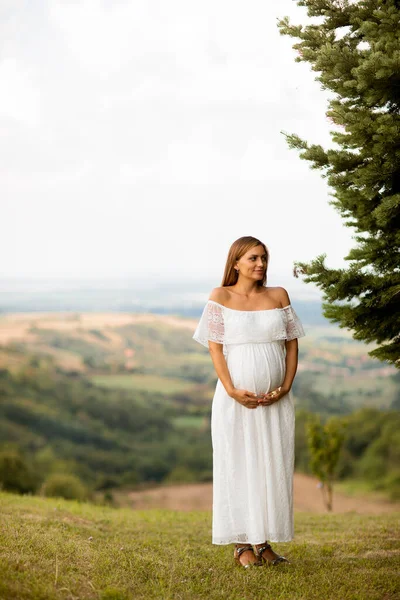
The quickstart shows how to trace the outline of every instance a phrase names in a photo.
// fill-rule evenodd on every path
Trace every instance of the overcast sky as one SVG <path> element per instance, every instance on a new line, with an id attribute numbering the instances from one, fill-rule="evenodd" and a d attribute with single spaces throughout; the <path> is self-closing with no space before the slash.
<path id="1" fill-rule="evenodd" d="M 325 116 L 327 98 L 307 64 L 296 63 L 291 39 L 278 35 L 277 19 L 289 14 L 294 23 L 305 22 L 305 13 L 294 1 L 236 0 L 41 0 L 0 0 L 0 178 L 1 195 L 0 276 L 87 278 L 138 276 L 182 278 L 215 277 L 218 286 L 231 242 L 245 234 L 263 239 L 271 252 L 270 273 L 273 284 L 290 285 L 293 260 L 308 260 L 326 251 L 329 266 L 344 266 L 343 258 L 353 244 L 352 233 L 329 204 L 327 183 L 287 146 L 281 131 L 295 132 L 312 142 L 330 145 L 329 124 Z"/>

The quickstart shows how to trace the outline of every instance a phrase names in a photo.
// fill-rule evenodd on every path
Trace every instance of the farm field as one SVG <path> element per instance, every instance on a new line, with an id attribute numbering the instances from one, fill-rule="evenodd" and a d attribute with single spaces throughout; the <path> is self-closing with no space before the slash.
<path id="1" fill-rule="evenodd" d="M 173 394 L 184 391 L 190 392 L 191 386 L 185 380 L 162 377 L 157 377 L 156 375 L 142 374 L 122 374 L 120 375 L 94 375 L 89 378 L 91 382 L 100 387 L 117 389 L 138 390 L 143 390 L 157 392 L 165 394 Z"/>
<path id="2" fill-rule="evenodd" d="M 197 320 L 175 316 L 147 314 L 49 314 L 32 313 L 0 316 L 0 393 L 3 399 L 0 405 L 0 436 L 5 460 L 15 460 L 10 455 L 16 449 L 28 473 L 26 489 L 36 493 L 54 473 L 73 473 L 84 487 L 83 497 L 88 498 L 92 494 L 110 500 L 127 486 L 131 489 L 177 483 L 210 482 L 212 478 L 212 454 L 210 424 L 211 406 L 216 377 L 209 352 L 191 339 Z M 341 484 L 368 481 L 370 489 L 393 501 L 400 497 L 397 448 L 400 390 L 395 371 L 370 359 L 364 346 L 349 338 L 349 334 L 331 327 L 313 326 L 300 345 L 299 368 L 293 387 L 296 410 L 295 471 L 310 474 L 310 465 L 306 436 L 307 421 L 317 413 L 324 419 L 333 416 L 343 417 L 349 425 L 346 441 L 338 463 L 337 473 Z"/>
<path id="3" fill-rule="evenodd" d="M 191 337 L 197 324 L 197 319 L 167 315 L 115 313 L 19 313 L 0 315 L 0 368 L 17 370 L 31 361 L 49 362 L 66 373 L 79 373 L 87 376 L 96 385 L 111 389 L 150 390 L 156 393 L 189 395 L 199 383 L 205 387 L 202 391 L 205 405 L 211 401 L 215 375 L 210 357 L 206 349 L 199 346 Z M 330 325 L 318 326 L 306 326 L 306 336 L 300 342 L 299 366 L 294 391 L 300 404 L 311 388 L 323 398 L 328 396 L 340 398 L 350 410 L 365 405 L 387 410 L 399 395 L 399 385 L 393 379 L 396 370 L 370 358 L 367 353 L 372 347 L 353 340 L 349 332 Z"/>

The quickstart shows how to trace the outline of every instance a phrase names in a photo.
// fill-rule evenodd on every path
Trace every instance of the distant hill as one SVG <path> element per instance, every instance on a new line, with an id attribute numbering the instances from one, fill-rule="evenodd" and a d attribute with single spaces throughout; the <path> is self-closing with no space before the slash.
<path id="1" fill-rule="evenodd" d="M 0 313 L 41 312 L 109 312 L 146 313 L 176 315 L 187 317 L 199 317 L 207 297 L 207 292 L 212 286 L 201 282 L 196 284 L 192 283 L 172 282 L 168 284 L 160 283 L 155 285 L 151 282 L 129 281 L 124 282 L 106 281 L 70 281 L 18 280 L 0 279 Z M 304 323 L 318 326 L 328 324 L 321 311 L 321 302 L 317 299 L 304 300 L 296 297 L 295 292 L 292 296 L 292 302 Z"/>
<path id="2" fill-rule="evenodd" d="M 33 463 L 31 468 L 41 477 L 62 470 L 76 474 L 93 488 L 98 490 L 151 481 L 205 481 L 211 479 L 210 411 L 216 376 L 208 350 L 191 339 L 200 313 L 193 317 L 147 313 L 32 312 L 0 315 L 0 448 L 18 446 Z M 385 412 L 399 399 L 399 380 L 394 377 L 394 370 L 368 357 L 366 346 L 352 339 L 347 332 L 331 326 L 306 325 L 307 336 L 301 339 L 299 366 L 293 389 L 298 417 L 296 429 L 296 459 L 298 467 L 305 470 L 308 464 L 304 434 L 305 419 L 309 413 L 344 415 L 363 407 L 369 407 L 370 412 L 360 413 L 354 424 L 355 438 L 362 437 L 361 446 L 352 443 L 345 458 L 342 474 L 348 476 L 370 443 L 376 451 L 382 447 L 379 437 L 384 425 L 396 425 L 395 416 Z M 370 464 L 378 465 L 378 476 L 390 475 L 391 463 L 383 452 L 383 464 L 373 453 L 364 467 L 369 474 Z M 393 487 L 394 478 L 383 481 L 383 489 Z M 367 425 L 365 442 L 360 426 L 364 421 Z"/>

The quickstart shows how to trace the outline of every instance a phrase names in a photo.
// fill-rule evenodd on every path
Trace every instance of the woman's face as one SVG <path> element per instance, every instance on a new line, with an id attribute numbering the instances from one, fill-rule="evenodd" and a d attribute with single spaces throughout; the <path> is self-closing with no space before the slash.
<path id="1" fill-rule="evenodd" d="M 249 278 L 258 280 L 263 278 L 267 267 L 267 255 L 262 245 L 257 245 L 244 254 L 235 264 L 235 268 L 239 268 L 240 274 L 241 275 Z"/>

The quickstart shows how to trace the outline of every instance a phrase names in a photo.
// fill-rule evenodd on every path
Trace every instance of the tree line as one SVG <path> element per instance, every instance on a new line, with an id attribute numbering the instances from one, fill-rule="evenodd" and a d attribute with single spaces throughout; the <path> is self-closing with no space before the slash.
<path id="1" fill-rule="evenodd" d="M 176 427 L 173 420 L 177 415 L 192 414 L 193 409 L 188 398 L 186 403 L 167 401 L 162 395 L 143 391 L 105 390 L 94 386 L 83 376 L 69 377 L 60 372 L 27 367 L 13 374 L 6 370 L 0 371 L 0 481 L 2 488 L 21 493 L 72 494 L 81 499 L 97 492 L 106 493 L 111 489 L 166 482 L 212 481 L 212 452 L 209 426 L 210 412 L 205 413 L 206 427 Z M 354 478 L 369 481 L 372 488 L 387 491 L 392 499 L 400 498 L 400 410 L 384 411 L 365 408 L 336 417 L 346 423 L 346 433 L 335 474 L 338 479 Z M 307 435 L 307 427 L 317 414 L 300 406 L 296 410 L 295 469 L 312 474 L 310 450 Z M 328 420 L 329 413 L 321 415 L 324 422 Z"/>

